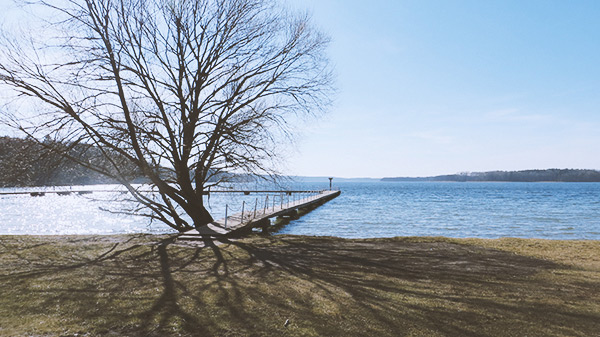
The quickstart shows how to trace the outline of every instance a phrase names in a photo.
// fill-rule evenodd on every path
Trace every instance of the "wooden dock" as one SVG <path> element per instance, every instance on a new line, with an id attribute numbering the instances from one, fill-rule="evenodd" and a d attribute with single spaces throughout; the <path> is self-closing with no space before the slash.
<path id="1" fill-rule="evenodd" d="M 44 196 L 47 194 L 55 194 L 63 196 L 67 195 L 76 194 L 80 195 L 96 193 L 128 193 L 128 190 L 124 189 L 99 189 L 95 190 L 83 189 L 41 189 L 37 190 L 0 191 L 0 196 L 7 195 L 21 195 L 40 196 Z M 321 191 L 291 190 L 282 191 L 280 190 L 243 190 L 223 189 L 221 190 L 209 190 L 202 193 L 205 195 L 224 193 L 242 193 L 246 195 L 259 193 L 261 194 L 265 193 L 282 194 L 290 195 L 300 193 L 320 193 Z M 158 193 L 154 190 L 147 189 L 143 190 L 138 190 L 138 192 L 147 193 Z"/>
<path id="2" fill-rule="evenodd" d="M 293 201 L 283 202 L 272 206 L 259 209 L 246 210 L 226 217 L 197 229 L 191 230 L 181 234 L 178 238 L 180 240 L 199 240 L 205 237 L 212 237 L 228 235 L 237 233 L 241 231 L 249 230 L 254 227 L 262 227 L 270 223 L 269 218 L 286 216 L 293 217 L 297 217 L 299 211 L 304 209 L 318 206 L 342 194 L 339 190 L 325 190 L 319 191 L 305 198 Z M 288 191 L 278 191 L 285 194 Z"/>
<path id="3" fill-rule="evenodd" d="M 47 194 L 56 194 L 61 196 L 72 195 L 70 194 L 82 195 L 91 194 L 95 192 L 100 193 L 126 193 L 128 190 L 70 190 L 62 189 L 54 190 L 49 189 L 45 190 L 20 191 L 0 191 L 0 197 L 5 195 L 10 196 L 25 195 L 29 195 L 33 197 L 37 197 L 44 196 Z"/>

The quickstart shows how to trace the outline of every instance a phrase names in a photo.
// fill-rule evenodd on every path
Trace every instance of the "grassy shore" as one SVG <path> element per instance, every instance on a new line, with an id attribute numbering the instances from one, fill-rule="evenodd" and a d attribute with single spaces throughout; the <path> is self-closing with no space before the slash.
<path id="1" fill-rule="evenodd" d="M 515 336 L 600 336 L 600 241 L 557 241 L 522 239 L 481 240 L 477 239 L 407 238 L 356 240 L 322 237 L 280 236 L 255 236 L 242 239 L 199 243 L 175 242 L 171 236 L 124 235 L 120 236 L 0 236 L 0 336 L 105 336 Z"/>

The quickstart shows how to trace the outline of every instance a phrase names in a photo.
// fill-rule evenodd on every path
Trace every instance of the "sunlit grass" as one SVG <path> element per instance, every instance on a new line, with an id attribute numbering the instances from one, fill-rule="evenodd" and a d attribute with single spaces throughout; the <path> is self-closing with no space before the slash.
<path id="1" fill-rule="evenodd" d="M 229 336 L 520 336 L 594 336 L 600 328 L 600 241 L 563 241 L 508 239 L 491 240 L 434 238 L 408 238 L 353 240 L 334 238 L 292 236 L 250 237 L 234 241 L 210 242 L 204 248 L 195 243 L 177 243 L 170 236 L 125 235 L 121 236 L 50 237 L 0 236 L 0 335 L 103 335 L 162 336 L 166 335 Z"/>

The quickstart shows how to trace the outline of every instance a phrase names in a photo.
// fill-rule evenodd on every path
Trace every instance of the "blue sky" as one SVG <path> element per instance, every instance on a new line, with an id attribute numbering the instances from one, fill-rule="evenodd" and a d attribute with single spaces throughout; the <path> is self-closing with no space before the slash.
<path id="1" fill-rule="evenodd" d="M 312 12 L 313 22 L 331 37 L 330 57 L 336 67 L 338 96 L 328 115 L 304 131 L 287 167 L 290 172 L 302 175 L 328 175 L 348 177 L 422 176 L 472 171 L 560 168 L 585 168 L 600 169 L 600 7 L 600 1 L 425 1 L 394 1 L 288 0 L 289 5 Z"/>
<path id="2" fill-rule="evenodd" d="M 329 55 L 336 69 L 338 93 L 328 115 L 304 126 L 295 149 L 289 152 L 284 173 L 313 176 L 364 177 L 423 176 L 473 171 L 561 168 L 585 168 L 600 169 L 600 7 L 600 1 L 475 0 L 471 1 L 447 0 L 380 0 L 364 1 L 342 0 L 281 0 L 292 7 L 311 12 L 314 24 L 332 38 Z M 5 22 L 19 21 L 7 8 L 13 7 L 10 0 L 0 0 L 0 11 Z"/>

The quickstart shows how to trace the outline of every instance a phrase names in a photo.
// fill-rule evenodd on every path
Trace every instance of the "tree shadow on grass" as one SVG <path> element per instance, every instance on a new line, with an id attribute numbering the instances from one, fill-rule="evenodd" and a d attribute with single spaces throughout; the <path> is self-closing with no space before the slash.
<path id="1" fill-rule="evenodd" d="M 60 331 L 61 335 L 88 333 L 100 335 L 111 333 L 130 335 L 163 335 L 166 330 L 175 326 L 177 330 L 187 331 L 189 335 L 205 335 L 202 324 L 178 305 L 178 284 L 172 274 L 199 260 L 200 249 L 170 256 L 168 249 L 175 237 L 157 240 L 151 236 L 139 235 L 124 240 L 118 239 L 113 242 L 98 242 L 99 237 L 61 240 L 57 243 L 51 238 L 30 239 L 31 244 L 21 242 L 11 243 L 3 242 L 2 253 L 4 257 L 1 261 L 7 271 L 0 274 L 0 286 L 4 299 L 1 303 L 0 310 L 11 311 L 11 317 L 22 317 L 31 324 L 21 333 L 57 333 L 51 325 L 54 319 L 64 326 L 65 331 Z M 173 258 L 177 258 L 177 270 L 173 266 Z M 49 327 L 40 326 L 43 322 L 49 323 Z M 32 318 L 41 322 L 31 322 Z M 13 322 L 18 326 L 20 322 Z"/>
<path id="2" fill-rule="evenodd" d="M 596 311 L 576 310 L 579 305 L 589 306 L 593 299 L 580 296 L 598 289 L 598 283 L 560 284 L 535 276 L 541 272 L 568 268 L 551 262 L 485 248 L 451 243 L 442 240 L 427 242 L 394 239 L 371 241 L 285 236 L 206 240 L 199 246 L 175 244 L 174 237 L 157 239 L 150 236 L 133 236 L 123 240 L 101 242 L 75 239 L 61 244 L 48 240 L 33 240 L 29 246 L 2 242 L 1 261 L 7 268 L 0 275 L 0 286 L 3 296 L 1 309 L 8 318 L 22 316 L 29 320 L 42 319 L 37 312 L 43 312 L 51 330 L 53 317 L 64 330 L 59 334 L 89 333 L 97 335 L 112 333 L 131 336 L 156 336 L 183 335 L 194 336 L 229 335 L 258 336 L 303 335 L 379 335 L 384 336 L 423 335 L 476 336 L 528 335 L 589 335 L 597 331 L 600 314 Z M 30 327 L 22 333 L 43 334 L 44 330 Z M 293 323 L 284 327 L 287 318 Z"/>
<path id="3" fill-rule="evenodd" d="M 169 324 L 172 319 L 177 318 L 182 322 L 182 330 L 187 332 L 191 335 L 198 336 L 204 336 L 208 333 L 198 319 L 180 307 L 178 303 L 177 284 L 173 277 L 172 265 L 167 248 L 174 240 L 170 239 L 162 242 L 157 246 L 156 250 L 160 263 L 160 268 L 163 285 L 163 289 L 161 295 L 154 302 L 150 308 L 141 314 L 142 319 L 140 335 L 147 335 L 160 334 L 164 333 Z M 198 258 L 198 250 L 192 256 L 180 269 L 184 268 Z M 158 320 L 157 324 L 151 324 L 154 319 Z"/>
<path id="4" fill-rule="evenodd" d="M 333 240 L 326 238 L 289 238 L 273 239 L 271 243 L 258 245 L 248 244 L 241 241 L 224 241 L 245 250 L 257 265 L 263 266 L 256 273 L 267 279 L 274 270 L 287 273 L 312 286 L 311 293 L 321 293 L 316 299 L 333 304 L 340 303 L 346 306 L 338 315 L 320 317 L 314 310 L 320 303 L 295 304 L 293 314 L 313 330 L 325 335 L 343 335 L 344 319 L 364 319 L 361 333 L 393 336 L 407 334 L 410 330 L 456 336 L 472 336 L 573 334 L 589 335 L 600 328 L 600 313 L 580 311 L 562 305 L 574 299 L 571 293 L 561 293 L 559 285 L 533 277 L 540 271 L 569 268 L 551 262 L 491 249 L 443 242 L 420 243 L 398 240 L 372 242 Z M 594 283 L 591 287 L 575 289 L 580 297 L 598 288 L 600 284 Z M 290 299 L 302 303 L 302 299 L 293 294 L 295 289 L 289 289 Z"/>

